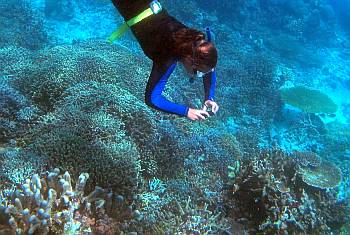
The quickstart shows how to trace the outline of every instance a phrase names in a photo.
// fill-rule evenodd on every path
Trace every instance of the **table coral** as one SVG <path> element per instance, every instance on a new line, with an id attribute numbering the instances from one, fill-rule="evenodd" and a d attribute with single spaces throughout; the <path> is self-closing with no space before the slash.
<path id="1" fill-rule="evenodd" d="M 284 102 L 300 109 L 308 113 L 326 113 L 328 114 L 336 112 L 338 108 L 336 104 L 325 94 L 317 90 L 314 90 L 300 86 L 281 90 L 281 95 Z"/>
<path id="2" fill-rule="evenodd" d="M 318 166 L 314 167 L 299 167 L 298 172 L 298 173 L 302 175 L 302 180 L 309 185 L 322 189 L 331 188 L 337 187 L 340 183 L 342 179 L 342 174 L 340 169 L 336 165 L 331 162 L 327 161 L 322 161 Z"/>

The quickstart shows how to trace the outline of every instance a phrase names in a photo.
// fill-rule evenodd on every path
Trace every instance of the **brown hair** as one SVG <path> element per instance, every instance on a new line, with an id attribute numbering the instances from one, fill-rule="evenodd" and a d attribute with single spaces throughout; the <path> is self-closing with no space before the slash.
<path id="1" fill-rule="evenodd" d="M 193 54 L 195 64 L 198 65 L 205 65 L 206 67 L 213 68 L 215 67 L 217 63 L 217 59 L 218 55 L 217 56 L 217 51 L 213 43 L 206 41 L 195 47 Z"/>
<path id="2" fill-rule="evenodd" d="M 184 28 L 180 30 L 173 34 L 174 47 L 174 51 L 178 58 L 182 58 L 191 57 L 196 65 L 205 65 L 210 68 L 214 68 L 216 66 L 218 57 L 216 48 L 211 42 L 203 41 L 205 42 L 197 44 L 205 39 L 205 35 L 201 32 L 197 30 L 189 28 Z"/>

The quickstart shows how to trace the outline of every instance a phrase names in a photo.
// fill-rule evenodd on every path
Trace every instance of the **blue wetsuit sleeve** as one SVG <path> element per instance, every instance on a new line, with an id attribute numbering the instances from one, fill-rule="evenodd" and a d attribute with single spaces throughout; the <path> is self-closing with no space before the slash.
<path id="1" fill-rule="evenodd" d="M 175 68 L 177 63 L 173 61 L 174 62 L 162 63 L 158 63 L 154 62 L 151 74 L 147 84 L 145 96 L 145 101 L 147 105 L 158 110 L 165 112 L 182 116 L 187 116 L 189 108 L 186 106 L 174 103 L 166 99 L 162 94 L 162 93 L 165 88 L 168 79 Z"/>
<path id="2" fill-rule="evenodd" d="M 216 79 L 216 73 L 215 68 L 213 71 L 207 74 L 203 77 L 204 90 L 205 94 L 205 100 L 203 101 L 209 100 L 213 100 L 215 99 L 215 95 Z"/>

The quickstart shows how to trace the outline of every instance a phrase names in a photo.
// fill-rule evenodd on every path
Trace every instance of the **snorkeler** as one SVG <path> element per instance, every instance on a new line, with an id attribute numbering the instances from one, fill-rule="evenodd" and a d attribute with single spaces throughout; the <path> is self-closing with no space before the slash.
<path id="1" fill-rule="evenodd" d="M 152 70 L 147 85 L 145 95 L 145 101 L 148 106 L 164 112 L 175 114 L 186 117 L 192 120 L 203 120 L 217 112 L 219 108 L 218 104 L 214 101 L 216 77 L 215 68 L 217 61 L 217 51 L 210 39 L 205 40 L 205 35 L 201 32 L 187 27 L 171 16 L 162 7 L 158 1 L 144 0 L 111 0 L 126 21 L 117 31 L 112 34 L 109 40 L 111 42 L 122 35 L 130 27 L 146 56 L 150 58 L 153 62 Z M 197 78 L 203 78 L 205 95 L 204 104 L 202 109 L 195 109 L 182 105 L 174 103 L 166 99 L 162 94 L 168 79 L 174 70 L 178 62 L 181 62 L 192 79 Z M 208 36 L 210 37 L 210 31 Z"/>

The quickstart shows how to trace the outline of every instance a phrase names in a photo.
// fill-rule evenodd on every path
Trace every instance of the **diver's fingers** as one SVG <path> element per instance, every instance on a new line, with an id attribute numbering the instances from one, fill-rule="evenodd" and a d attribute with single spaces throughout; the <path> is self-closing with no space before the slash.
<path id="1" fill-rule="evenodd" d="M 219 106 L 216 104 L 214 104 L 212 108 L 214 113 L 215 113 L 219 110 Z"/>
<path id="2" fill-rule="evenodd" d="M 203 115 L 199 114 L 197 115 L 198 119 L 196 120 L 205 120 L 205 117 Z"/>
<path id="3" fill-rule="evenodd" d="M 197 121 L 198 119 L 197 115 L 194 115 L 188 118 L 193 121 Z"/>
<path id="4" fill-rule="evenodd" d="M 198 114 L 198 117 L 202 119 L 203 120 L 207 119 L 205 118 L 208 117 L 210 116 L 208 112 L 204 111 L 201 110 Z"/>

